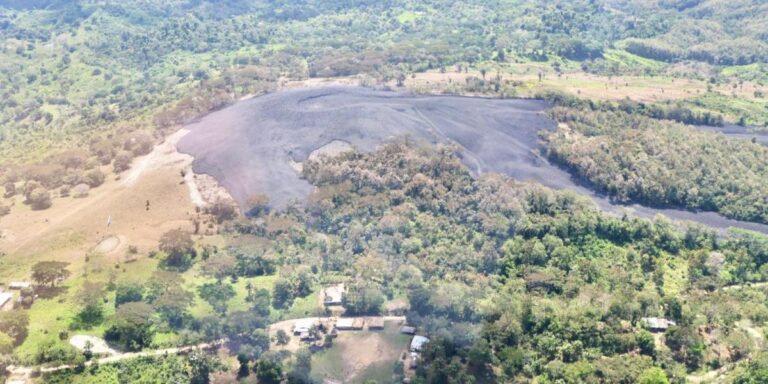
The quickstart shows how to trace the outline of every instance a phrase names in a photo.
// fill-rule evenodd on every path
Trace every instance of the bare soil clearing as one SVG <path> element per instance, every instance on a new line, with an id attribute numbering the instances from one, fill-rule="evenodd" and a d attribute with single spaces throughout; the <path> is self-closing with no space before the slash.
<path id="1" fill-rule="evenodd" d="M 52 207 L 46 210 L 38 211 L 31 210 L 17 201 L 10 214 L 0 218 L 0 252 L 4 253 L 0 278 L 26 278 L 30 266 L 39 260 L 59 260 L 72 262 L 74 271 L 88 252 L 95 251 L 107 256 L 104 261 L 109 263 L 120 262 L 128 245 L 136 247 L 141 255 L 156 247 L 158 239 L 165 231 L 176 228 L 192 229 L 192 219 L 195 214 L 195 203 L 190 188 L 181 175 L 182 170 L 189 170 L 193 158 L 175 151 L 175 142 L 187 132 L 182 130 L 172 135 L 149 154 L 134 160 L 132 167 L 117 179 L 113 176 L 108 177 L 104 184 L 91 190 L 87 198 L 54 198 Z"/>
<path id="2" fill-rule="evenodd" d="M 117 250 L 124 241 L 120 236 L 116 236 L 112 235 L 107 237 L 100 241 L 98 245 L 94 249 L 94 251 L 99 252 L 104 254 L 108 254 L 113 252 Z"/>
<path id="3" fill-rule="evenodd" d="M 477 173 L 488 170 L 513 174 L 520 179 L 537 179 L 537 168 L 542 159 L 530 150 L 538 146 L 537 132 L 541 129 L 554 129 L 554 123 L 538 114 L 547 107 L 546 103 L 528 100 L 511 100 L 450 97 L 409 96 L 392 92 L 377 91 L 356 87 L 323 87 L 284 91 L 244 101 L 205 117 L 187 127 L 192 132 L 179 141 L 180 150 L 195 157 L 194 172 L 213 175 L 241 205 L 253 194 L 269 195 L 273 206 L 282 207 L 292 200 L 304 200 L 313 187 L 301 178 L 292 165 L 306 160 L 312 152 L 331 143 L 342 141 L 362 151 L 370 151 L 389 140 L 404 136 L 429 144 L 443 143 L 459 145 L 470 167 Z"/>
<path id="4" fill-rule="evenodd" d="M 96 355 L 105 355 L 114 356 L 121 353 L 109 347 L 105 340 L 94 336 L 84 335 L 74 335 L 70 340 L 70 344 L 76 348 L 81 351 L 85 350 L 88 343 L 90 342 L 90 347 L 92 352 Z"/>

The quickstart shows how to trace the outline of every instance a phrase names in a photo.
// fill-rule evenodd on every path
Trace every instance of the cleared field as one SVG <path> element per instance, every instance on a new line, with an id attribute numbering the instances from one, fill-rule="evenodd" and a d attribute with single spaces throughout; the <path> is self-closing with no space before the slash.
<path id="1" fill-rule="evenodd" d="M 372 332 L 366 331 L 341 331 L 335 340 L 331 348 L 314 354 L 312 360 L 312 377 L 318 380 L 334 380 L 346 383 L 363 383 L 370 379 L 382 383 L 391 381 L 394 372 L 395 364 L 407 350 L 410 340 L 410 336 L 399 333 L 399 321 L 385 321 L 385 330 Z"/>

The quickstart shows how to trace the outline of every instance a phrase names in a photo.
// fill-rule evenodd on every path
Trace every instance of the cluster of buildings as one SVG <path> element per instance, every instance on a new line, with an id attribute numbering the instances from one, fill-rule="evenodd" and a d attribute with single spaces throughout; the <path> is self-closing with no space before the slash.
<path id="1" fill-rule="evenodd" d="M 363 330 L 376 331 L 384 329 L 384 317 L 347 317 L 345 318 L 330 318 L 323 320 L 313 318 L 296 320 L 293 325 L 292 333 L 303 341 L 312 341 L 316 339 L 315 330 L 326 330 L 334 337 L 338 331 L 359 331 Z"/>
<path id="2" fill-rule="evenodd" d="M 8 310 L 14 308 L 14 293 L 9 291 L 3 291 L 0 288 L 0 310 Z M 12 290 L 16 290 L 20 291 L 27 288 L 29 288 L 33 285 L 29 282 L 19 281 L 8 283 L 8 289 Z"/>
<path id="3" fill-rule="evenodd" d="M 313 341 L 312 330 L 322 325 L 329 327 L 331 336 L 335 336 L 338 331 L 360 331 L 366 329 L 370 331 L 380 330 L 384 329 L 384 317 L 340 317 L 335 319 L 330 319 L 329 324 L 323 324 L 319 320 L 315 321 L 311 319 L 297 320 L 293 327 L 293 334 L 299 336 L 302 341 Z M 409 345 L 410 361 L 410 368 L 416 368 L 422 349 L 430 341 L 427 337 L 417 334 L 415 327 L 405 325 L 400 328 L 400 333 L 413 336 Z M 329 286 L 323 289 L 323 304 L 330 308 L 343 306 L 344 295 L 346 291 L 345 285 L 341 283 L 335 285 Z"/>

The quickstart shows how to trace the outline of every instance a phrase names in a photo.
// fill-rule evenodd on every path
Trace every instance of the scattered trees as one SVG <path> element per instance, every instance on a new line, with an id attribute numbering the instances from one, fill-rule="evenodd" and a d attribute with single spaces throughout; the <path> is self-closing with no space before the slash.
<path id="1" fill-rule="evenodd" d="M 207 283 L 198 287 L 198 295 L 212 306 L 214 310 L 221 315 L 223 315 L 227 312 L 228 302 L 231 298 L 235 296 L 235 292 L 230 284 L 219 282 L 214 283 Z"/>

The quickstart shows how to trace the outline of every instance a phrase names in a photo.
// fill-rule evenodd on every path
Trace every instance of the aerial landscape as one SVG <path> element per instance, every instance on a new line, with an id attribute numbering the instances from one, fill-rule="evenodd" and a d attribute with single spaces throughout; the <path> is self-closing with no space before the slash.
<path id="1" fill-rule="evenodd" d="M 0 380 L 6 383 L 318 383 L 542 383 L 768 383 L 768 1 L 755 0 L 0 0 Z"/>

